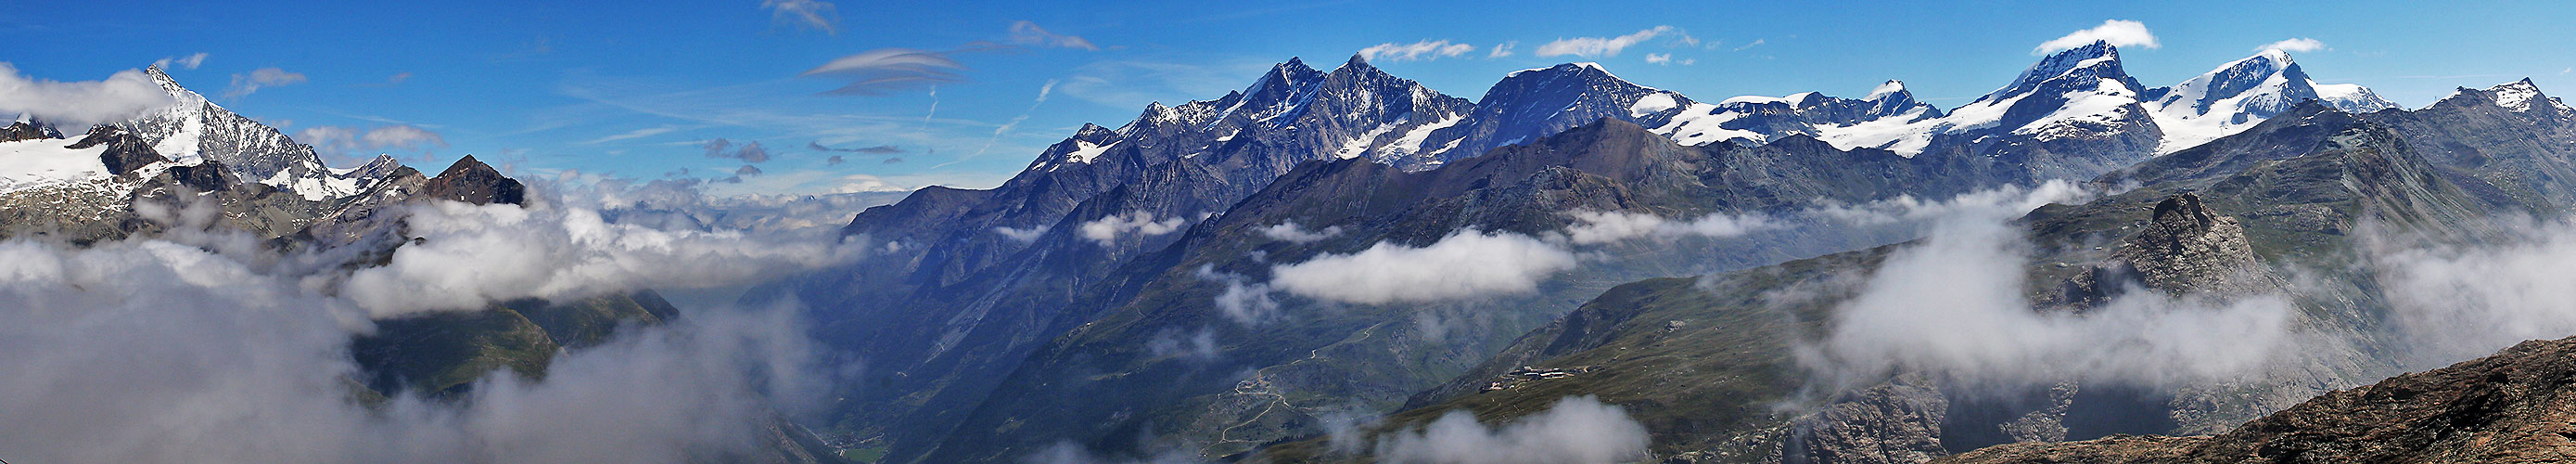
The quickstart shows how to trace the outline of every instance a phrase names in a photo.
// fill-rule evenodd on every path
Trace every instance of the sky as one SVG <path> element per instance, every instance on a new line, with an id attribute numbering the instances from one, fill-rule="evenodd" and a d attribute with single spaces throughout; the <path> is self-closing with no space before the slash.
<path id="1" fill-rule="evenodd" d="M 2078 5 L 2067 2 L 1851 2 L 1820 6 L 1764 2 L 1336 2 L 904 2 L 889 4 L 820 0 L 609 2 L 112 2 L 39 0 L 0 11 L 0 58 L 29 79 L 91 81 L 161 62 L 182 85 L 321 148 L 336 167 L 381 151 L 432 171 L 468 153 L 520 176 L 708 179 L 710 194 L 804 194 L 997 185 L 1086 122 L 1116 127 L 1135 117 L 1147 103 L 1212 99 L 1249 84 L 1271 65 L 1296 56 L 1326 71 L 1371 46 L 1374 65 L 1447 94 L 1473 99 L 1507 72 L 1565 62 L 1596 61 L 1624 79 L 1706 100 L 1810 91 L 1858 98 L 1886 79 L 1903 79 L 1919 98 L 1950 108 L 2001 86 L 2034 61 L 2042 44 L 2116 20 L 2134 23 L 2149 40 L 2122 46 L 2124 65 L 2147 86 L 2170 85 L 2288 39 L 2296 61 L 2321 83 L 2361 83 L 2405 107 L 2421 107 L 2462 86 L 2483 87 L 2530 76 L 2546 92 L 2576 90 L 2576 6 L 2534 2 L 2463 6 L 2432 2 L 2194 2 Z"/>

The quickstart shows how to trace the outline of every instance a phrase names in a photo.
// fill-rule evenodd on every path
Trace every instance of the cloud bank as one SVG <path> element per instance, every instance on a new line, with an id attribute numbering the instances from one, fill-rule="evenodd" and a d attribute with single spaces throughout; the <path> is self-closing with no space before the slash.
<path id="1" fill-rule="evenodd" d="M 1562 397 L 1549 410 L 1492 427 L 1481 424 L 1470 413 L 1454 410 L 1418 430 L 1400 430 L 1380 438 L 1376 448 L 1377 458 L 1386 462 L 1412 464 L 1514 464 L 1603 463 L 1628 462 L 1646 457 L 1649 440 L 1647 430 L 1616 405 L 1605 405 L 1592 395 Z"/>
<path id="2" fill-rule="evenodd" d="M 2223 301 L 2197 296 L 2174 296 L 2135 288 L 2101 307 L 2079 314 L 2039 311 L 2028 300 L 2030 248 L 2019 229 L 2005 221 L 2027 209 L 1991 200 L 1982 207 L 1964 204 L 1936 225 L 1920 244 L 1895 252 L 1871 272 L 1854 297 L 1836 307 L 1831 331 L 1824 339 L 1800 349 L 1800 363 L 1836 384 L 1865 383 L 1898 369 L 1918 370 L 1970 386 L 2018 388 L 2074 380 L 2114 382 L 2149 387 L 2234 378 L 2254 373 L 2289 354 L 2299 338 L 2290 325 L 2297 313 L 2286 298 L 2273 294 Z"/>
<path id="3" fill-rule="evenodd" d="M 0 115 L 13 116 L 22 114 L 65 127 L 66 132 L 103 122 L 130 118 L 146 111 L 171 105 L 176 102 L 141 70 L 120 71 L 101 81 L 61 82 L 31 78 L 23 75 L 10 63 L 0 61 Z"/>
<path id="4" fill-rule="evenodd" d="M 816 354 L 792 308 L 750 310 L 695 309 L 677 322 L 625 331 L 617 340 L 556 357 L 542 383 L 502 374 L 485 378 L 457 402 L 400 395 L 372 408 L 354 401 L 349 337 L 373 329 L 363 305 L 315 290 L 315 276 L 295 271 L 274 256 L 242 256 L 165 240 L 130 240 L 74 249 L 27 241 L 0 241 L 0 370 L 0 417 L 0 447 L 17 460 L 44 462 L 419 462 L 529 463 L 595 461 L 678 463 L 758 454 L 770 446 L 761 434 L 778 414 L 811 410 L 823 389 Z"/>
<path id="5" fill-rule="evenodd" d="M 1539 239 L 1510 232 L 1493 233 L 1470 229 L 1457 231 L 1428 246 L 1418 247 L 1382 242 L 1354 254 L 1326 254 L 1304 262 L 1274 267 L 1272 284 L 1282 290 L 1304 297 L 1349 303 L 1372 304 L 1433 301 L 1536 292 L 1539 283 L 1552 274 L 1576 267 L 1576 255 Z"/>

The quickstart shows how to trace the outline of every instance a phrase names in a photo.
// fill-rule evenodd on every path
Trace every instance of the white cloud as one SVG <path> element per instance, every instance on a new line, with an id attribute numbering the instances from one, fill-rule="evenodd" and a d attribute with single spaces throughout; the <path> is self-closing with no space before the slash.
<path id="1" fill-rule="evenodd" d="M 0 371 L 0 417 L 0 445 L 13 459 L 46 462 L 417 462 L 688 462 L 692 456 L 747 455 L 768 450 L 758 431 L 780 414 L 812 410 L 824 388 L 815 350 L 792 308 L 746 311 L 688 307 L 687 316 L 660 326 L 631 328 L 607 343 L 557 356 L 542 382 L 498 374 L 481 380 L 459 401 L 435 401 L 403 394 L 374 407 L 356 403 L 347 380 L 358 372 L 348 349 L 351 336 L 374 329 L 359 304 L 321 292 L 311 282 L 330 277 L 337 267 L 300 268 L 301 258 L 211 251 L 199 244 L 135 239 L 75 249 L 24 241 L 0 242 L 0 340 Z"/>
<path id="2" fill-rule="evenodd" d="M 1586 58 L 1616 56 L 1625 48 L 1656 37 L 1663 34 L 1677 32 L 1675 27 L 1664 25 L 1617 37 L 1583 37 L 1559 39 L 1539 46 L 1535 52 L 1537 56 L 1544 57 L 1571 55 Z"/>
<path id="3" fill-rule="evenodd" d="M 182 57 L 166 57 L 155 61 L 154 66 L 166 70 L 175 68 L 192 70 L 199 68 L 207 57 L 208 53 L 201 52 Z"/>
<path id="4" fill-rule="evenodd" d="M 1008 40 L 1013 44 L 1065 48 L 1072 48 L 1092 51 L 1096 51 L 1100 48 L 1086 39 L 1078 36 L 1057 34 L 1047 31 L 1030 21 L 1022 20 L 1010 24 Z"/>
<path id="5" fill-rule="evenodd" d="M 1230 319 L 1245 326 L 1252 326 L 1271 319 L 1279 313 L 1281 305 L 1273 296 L 1274 288 L 1268 283 L 1250 283 L 1248 278 L 1236 274 L 1215 271 L 1213 265 L 1203 265 L 1194 271 L 1194 275 L 1205 281 L 1224 283 L 1227 287 L 1213 300 L 1221 312 Z"/>
<path id="6" fill-rule="evenodd" d="M 1379 440 L 1376 452 L 1378 460 L 1402 464 L 1531 464 L 1628 462 L 1646 457 L 1649 438 L 1646 428 L 1628 416 L 1620 406 L 1602 404 L 1597 398 L 1588 395 L 1563 397 L 1547 410 L 1490 429 L 1465 411 L 1453 410 L 1419 430 L 1399 430 Z"/>
<path id="7" fill-rule="evenodd" d="M 328 154 L 345 155 L 359 152 L 391 149 L 417 151 L 449 147 L 440 134 L 411 125 L 388 125 L 362 129 L 344 126 L 312 126 L 297 131 L 294 137 L 297 141 L 314 146 L 317 150 Z"/>
<path id="8" fill-rule="evenodd" d="M 1042 236 L 1049 228 L 1042 225 L 1028 228 L 996 227 L 992 229 L 995 233 L 1002 235 L 1006 238 L 1023 243 L 1029 243 Z"/>
<path id="9" fill-rule="evenodd" d="M 68 131 L 75 131 L 98 123 L 129 118 L 145 111 L 170 105 L 176 102 L 141 70 L 120 71 L 101 81 L 62 82 L 33 79 L 23 75 L 10 63 L 0 61 L 0 117 L 13 117 L 23 113 L 62 126 Z"/>
<path id="10" fill-rule="evenodd" d="M 1491 48 L 1487 56 L 1489 59 L 1513 56 L 1517 41 L 1509 41 L 1495 45 Z"/>
<path id="11" fill-rule="evenodd" d="M 479 308 L 484 301 L 529 297 L 561 299 L 639 288 L 685 289 L 723 287 L 757 282 L 789 272 L 845 262 L 858 257 L 858 248 L 811 240 L 767 240 L 738 233 L 659 229 L 605 220 L 597 211 L 579 208 L 541 206 L 530 208 L 501 204 L 481 206 L 450 202 L 414 207 L 408 219 L 409 233 L 423 241 L 400 248 L 386 265 L 353 272 L 342 287 L 343 294 L 378 317 L 423 311 Z"/>
<path id="12" fill-rule="evenodd" d="M 2086 46 L 2096 42 L 2105 42 L 2116 47 L 2124 47 L 2137 46 L 2151 49 L 2161 47 L 2155 37 L 2141 22 L 2125 20 L 2107 20 L 2102 24 L 2093 28 L 2076 31 L 2065 36 L 2045 42 L 2033 49 L 2033 54 L 2042 54 Z"/>
<path id="13" fill-rule="evenodd" d="M 262 88 L 302 83 L 308 80 L 306 76 L 300 73 L 288 72 L 276 67 L 267 67 L 254 70 L 248 74 L 233 74 L 231 83 L 223 93 L 225 99 L 237 99 L 253 93 Z"/>
<path id="14" fill-rule="evenodd" d="M 1696 236 L 1719 238 L 1739 236 L 1750 232 L 1780 226 L 1772 220 L 1758 214 L 1741 216 L 1713 213 L 1686 221 L 1674 221 L 1650 214 L 1619 211 L 1576 211 L 1567 214 L 1576 218 L 1578 222 L 1567 229 L 1567 238 L 1574 244 L 1601 244 L 1642 237 L 1669 238 Z"/>
<path id="15" fill-rule="evenodd" d="M 1456 232 L 1426 247 L 1417 247 L 1381 242 L 1355 254 L 1326 254 L 1301 263 L 1274 266 L 1271 285 L 1298 296 L 1350 303 L 1372 304 L 1450 300 L 1532 292 L 1550 275 L 1576 266 L 1576 255 L 1533 237 L 1512 233 L 1490 233 L 1469 229 Z"/>
<path id="16" fill-rule="evenodd" d="M 587 145 L 646 137 L 668 133 L 678 130 L 675 126 L 662 126 L 661 127 L 643 128 L 582 142 L 580 143 Z"/>
<path id="17" fill-rule="evenodd" d="M 1411 44 L 1383 43 L 1362 49 L 1358 53 L 1363 59 L 1373 62 L 1378 61 L 1382 58 L 1394 62 L 1410 61 L 1420 59 L 1424 60 L 1462 56 L 1473 51 L 1476 47 L 1461 43 L 1452 43 L 1446 40 L 1423 40 Z"/>
<path id="18" fill-rule="evenodd" d="M 1114 243 L 1121 235 L 1132 234 L 1139 236 L 1156 236 L 1176 231 L 1189 222 L 1185 217 L 1172 217 L 1157 221 L 1151 211 L 1131 211 L 1125 213 L 1108 216 L 1079 224 L 1076 231 L 1081 237 L 1101 244 L 1105 246 Z"/>
<path id="19" fill-rule="evenodd" d="M 2233 380 L 2256 373 L 2293 354 L 2301 338 L 2291 325 L 2297 313 L 2285 297 L 2269 294 L 2223 300 L 2198 295 L 2175 297 L 2157 291 L 2132 289 L 2104 306 L 2081 313 L 2042 312 L 2030 305 L 2028 274 L 2032 247 L 2008 219 L 2021 214 L 2011 207 L 1958 208 L 1954 214 L 1938 220 L 1929 236 L 1917 244 L 1895 252 L 1869 274 L 1855 296 L 1838 304 L 1828 336 L 1813 345 L 1799 348 L 1799 362 L 1832 384 L 1867 383 L 1900 368 L 1932 374 L 1962 386 L 2016 388 L 2070 381 L 2107 382 L 2155 388 L 2193 382 Z"/>
<path id="20" fill-rule="evenodd" d="M 2413 367 L 2431 367 L 2485 355 L 2525 340 L 2561 338 L 2576 333 L 2576 285 L 2569 285 L 2569 276 L 2576 275 L 2576 224 L 2560 220 L 2508 225 L 2489 244 L 2477 246 L 2439 245 L 2396 245 L 2379 230 L 2367 235 L 2372 267 L 2386 286 L 2394 311 L 2389 320 L 2408 345 Z"/>
<path id="21" fill-rule="evenodd" d="M 1658 54 L 1650 53 L 1645 56 L 1645 62 L 1652 64 L 1670 64 L 1672 60 L 1671 55 L 1667 53 L 1663 54 Z"/>
<path id="22" fill-rule="evenodd" d="M 2325 49 L 2325 44 L 2321 41 L 2309 38 L 2293 38 L 2271 43 L 2255 48 L 2257 52 L 2272 50 L 2278 50 L 2286 52 L 2300 53 L 2309 52 Z"/>
<path id="23" fill-rule="evenodd" d="M 833 193 L 891 192 L 899 192 L 910 191 L 911 189 L 894 184 L 876 176 L 865 174 L 851 174 L 843 177 L 844 182 L 833 189 Z"/>
<path id="24" fill-rule="evenodd" d="M 2061 180 L 2052 180 L 2034 188 L 2008 186 L 1963 194 L 1947 200 L 1927 201 L 1909 195 L 1857 205 L 1831 205 L 1803 210 L 1799 214 L 1851 225 L 1876 225 L 1903 222 L 1929 222 L 1962 215 L 2018 215 L 2048 204 L 2079 204 L 2097 195 L 2073 183 Z"/>
<path id="25" fill-rule="evenodd" d="M 762 0 L 762 8 L 771 10 L 774 22 L 790 23 L 805 28 L 824 31 L 828 34 L 837 34 L 840 19 L 835 5 L 829 2 L 814 0 Z"/>
<path id="26" fill-rule="evenodd" d="M 1338 226 L 1330 226 L 1321 230 L 1313 231 L 1307 231 L 1293 220 L 1288 220 L 1279 224 L 1258 229 L 1261 235 L 1273 240 L 1286 241 L 1296 243 L 1309 243 L 1340 235 L 1344 231 Z"/>
<path id="27" fill-rule="evenodd" d="M 823 93 L 841 95 L 880 95 L 893 92 L 964 80 L 957 72 L 967 69 L 962 63 L 948 57 L 948 53 L 901 48 L 880 48 L 837 58 L 824 64 L 800 73 L 799 77 L 829 77 L 847 80 L 849 84 Z"/>

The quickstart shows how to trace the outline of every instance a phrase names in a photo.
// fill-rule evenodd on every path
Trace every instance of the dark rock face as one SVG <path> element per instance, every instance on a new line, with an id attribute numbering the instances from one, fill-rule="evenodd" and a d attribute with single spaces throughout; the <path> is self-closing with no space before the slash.
<path id="1" fill-rule="evenodd" d="M 150 145 L 130 132 L 113 126 L 101 125 L 92 129 L 82 141 L 68 147 L 78 149 L 104 145 L 108 148 L 100 155 L 101 160 L 112 174 L 132 179 L 134 171 L 152 163 L 162 161 L 163 157 L 154 151 Z"/>
<path id="2" fill-rule="evenodd" d="M 2432 371 L 2399 376 L 2366 387 L 2329 393 L 2221 435 L 2202 437 L 2117 437 L 2072 443 L 2003 445 L 1966 453 L 1934 462 L 1957 463 L 2273 463 L 2450 462 L 2526 463 L 2576 461 L 2576 338 L 2527 342 L 2487 357 Z"/>
<path id="3" fill-rule="evenodd" d="M 24 121 L 20 121 L 4 128 L 0 128 L 0 142 L 5 142 L 44 139 L 61 138 L 61 135 L 50 127 Z"/>
<path id="4" fill-rule="evenodd" d="M 469 155 L 462 158 L 438 175 L 427 182 L 424 193 L 430 197 L 471 203 L 480 205 L 497 203 L 518 205 L 524 202 L 525 187 L 519 182 L 503 175 L 496 170 Z"/>

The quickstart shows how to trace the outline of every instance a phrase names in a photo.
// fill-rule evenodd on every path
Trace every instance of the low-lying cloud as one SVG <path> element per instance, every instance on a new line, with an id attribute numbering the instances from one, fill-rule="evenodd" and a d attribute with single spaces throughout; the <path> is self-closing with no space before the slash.
<path id="1" fill-rule="evenodd" d="M 2412 357 L 2409 367 L 2427 368 L 2486 355 L 2519 342 L 2534 339 L 2557 339 L 2576 334 L 2576 286 L 2568 276 L 2576 276 L 2576 225 L 2563 219 L 2550 221 L 2508 220 L 2503 237 L 2475 246 L 2397 243 L 2390 237 L 2373 237 L 2368 243 L 2373 267 L 2384 284 L 2393 310 L 2388 320 Z"/>
<path id="2" fill-rule="evenodd" d="M 2032 251 L 2021 230 L 2005 221 L 2026 209 L 1989 201 L 1982 207 L 1962 202 L 1943 209 L 1954 215 L 1936 222 L 1929 236 L 1916 245 L 1895 252 L 1869 274 L 1854 297 L 1837 305 L 1829 335 L 1800 351 L 1800 363 L 1835 383 L 1868 382 L 1898 369 L 1921 371 L 1972 386 L 2023 387 L 2076 380 L 2158 387 L 2187 382 L 2226 380 L 2258 372 L 2286 356 L 2300 339 L 2290 326 L 2297 313 L 2285 296 L 2270 294 L 2224 300 L 2197 295 L 2176 296 L 2135 288 L 2103 306 L 2081 313 L 2043 312 L 2030 304 L 2027 273 Z"/>
<path id="3" fill-rule="evenodd" d="M 1295 243 L 1309 243 L 1340 235 L 1344 231 L 1338 226 L 1331 226 L 1318 230 L 1308 230 L 1302 227 L 1294 220 L 1289 220 L 1275 225 L 1259 228 L 1258 232 L 1265 237 L 1270 239 Z"/>
<path id="4" fill-rule="evenodd" d="M 1189 222 L 1186 217 L 1171 217 L 1157 220 L 1155 214 L 1149 211 L 1130 211 L 1125 213 L 1104 217 L 1079 224 L 1076 231 L 1080 237 L 1104 245 L 1115 243 L 1122 236 L 1134 236 L 1145 237 L 1162 235 L 1176 231 Z"/>
<path id="5" fill-rule="evenodd" d="M 1640 238 L 1673 238 L 1692 236 L 1719 238 L 1740 236 L 1750 232 L 1782 225 L 1759 214 L 1733 215 L 1715 213 L 1688 220 L 1673 220 L 1646 213 L 1622 211 L 1585 211 L 1567 213 L 1578 222 L 1567 230 L 1566 235 L 1571 242 L 1577 244 L 1600 244 Z"/>
<path id="6" fill-rule="evenodd" d="M 1380 461 L 1403 464 L 1557 464 L 1568 463 L 1603 464 L 1634 461 L 1646 457 L 1649 441 L 1647 430 L 1617 406 L 1601 403 L 1597 398 L 1588 395 L 1563 397 L 1548 410 L 1491 427 L 1479 423 L 1471 413 L 1454 410 L 1418 430 L 1400 430 L 1380 437 L 1375 452 Z"/>
<path id="7" fill-rule="evenodd" d="M 558 356 L 543 381 L 516 378 L 505 371 L 478 381 L 467 395 L 452 402 L 400 395 L 373 407 L 355 401 L 349 337 L 373 330 L 368 308 L 313 285 L 320 276 L 277 265 L 281 257 L 243 256 L 163 239 L 104 242 L 80 249 L 23 240 L 0 241 L 0 341 L 0 417 L 0 446 L 15 460 L 41 462 L 529 462 L 598 461 L 675 463 L 760 454 L 775 444 L 761 435 L 777 416 L 812 410 L 823 391 L 818 359 L 792 307 L 745 310 L 691 308 L 688 316 L 663 325 L 633 328 L 607 343 Z"/>
<path id="8" fill-rule="evenodd" d="M 1576 267 L 1577 255 L 1540 239 L 1515 233 L 1465 229 L 1451 234 L 1430 245 L 1418 247 L 1382 242 L 1356 253 L 1324 255 L 1299 263 L 1274 267 L 1272 285 L 1291 294 L 1315 299 L 1364 304 L 1437 301 L 1496 295 L 1522 294 L 1536 291 L 1539 283 L 1555 273 Z"/>
<path id="9" fill-rule="evenodd" d="M 856 259 L 861 249 L 828 241 L 800 240 L 766 240 L 736 232 L 662 229 L 607 221 L 596 211 L 581 208 L 531 207 L 440 202 L 413 208 L 409 217 L 410 233 L 421 240 L 401 248 L 386 265 L 354 271 L 340 289 L 354 303 L 379 317 L 424 311 L 480 308 L 484 302 L 528 297 L 564 299 L 638 288 L 688 289 L 739 285 Z"/>

